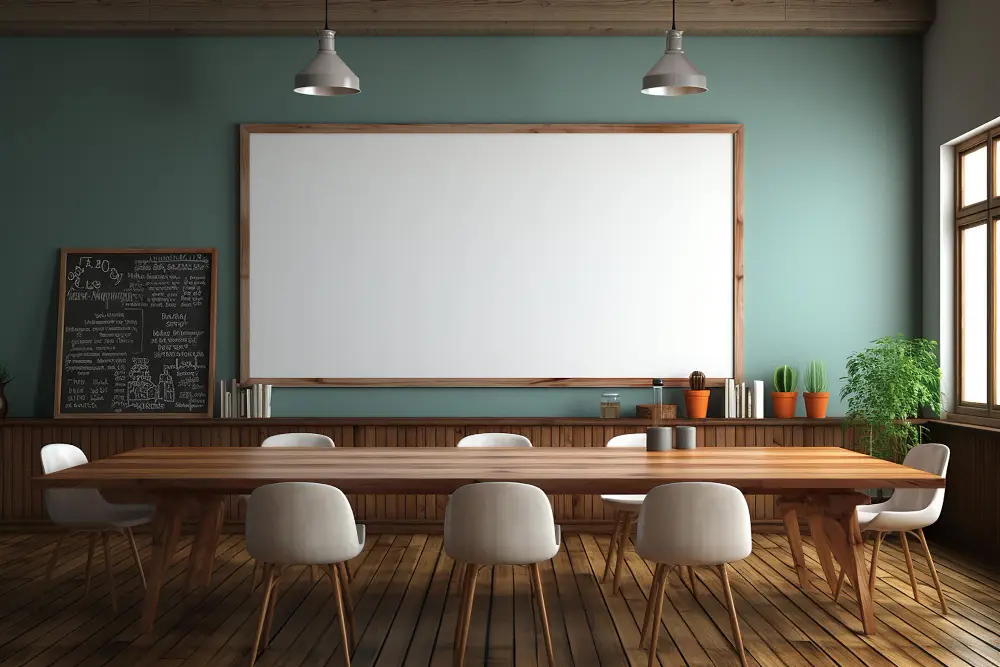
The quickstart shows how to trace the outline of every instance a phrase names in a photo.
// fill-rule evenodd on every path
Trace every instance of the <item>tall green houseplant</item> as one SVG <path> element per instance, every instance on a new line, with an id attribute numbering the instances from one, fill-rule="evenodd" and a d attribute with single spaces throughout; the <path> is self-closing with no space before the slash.
<path id="1" fill-rule="evenodd" d="M 940 386 L 941 372 L 937 355 L 937 342 L 920 338 L 911 339 L 900 334 L 875 340 L 867 349 L 848 357 L 840 395 L 847 407 L 845 427 L 854 427 L 859 437 L 858 444 L 864 447 L 871 455 L 899 462 L 911 448 L 921 442 L 925 428 L 908 420 L 920 415 L 921 408 L 928 408 L 936 414 L 940 413 Z"/>

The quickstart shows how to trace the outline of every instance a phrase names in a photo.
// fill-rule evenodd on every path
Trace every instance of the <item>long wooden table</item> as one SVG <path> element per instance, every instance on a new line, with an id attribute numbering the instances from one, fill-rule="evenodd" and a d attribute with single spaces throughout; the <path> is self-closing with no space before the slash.
<path id="1" fill-rule="evenodd" d="M 185 507 L 197 506 L 200 518 L 187 574 L 187 586 L 206 585 L 210 579 L 226 494 L 250 493 L 263 484 L 290 481 L 309 481 L 333 484 L 346 493 L 451 493 L 465 484 L 489 481 L 517 481 L 533 484 L 552 494 L 644 493 L 661 484 L 688 481 L 710 481 L 731 484 L 747 493 L 777 493 L 801 586 L 809 585 L 797 519 L 800 513 L 807 518 L 830 590 L 836 586 L 836 562 L 843 568 L 857 592 L 863 633 L 874 634 L 876 627 L 868 586 L 863 543 L 855 512 L 856 505 L 867 503 L 869 498 L 855 489 L 884 488 L 942 488 L 946 481 L 941 477 L 838 448 L 810 447 L 707 448 L 649 454 L 643 450 L 595 448 L 457 449 L 336 448 L 331 450 L 272 448 L 150 448 L 135 450 L 34 479 L 44 486 L 88 486 L 102 489 L 140 491 L 155 499 L 157 514 L 141 626 L 145 632 L 153 628 L 164 575 L 175 554 Z"/>

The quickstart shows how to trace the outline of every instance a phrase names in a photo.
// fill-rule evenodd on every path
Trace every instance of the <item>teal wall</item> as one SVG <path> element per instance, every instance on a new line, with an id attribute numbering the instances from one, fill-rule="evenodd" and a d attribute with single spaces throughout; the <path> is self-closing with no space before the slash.
<path id="1" fill-rule="evenodd" d="M 709 78 L 710 93 L 689 98 L 650 98 L 637 92 L 641 77 L 663 50 L 659 38 L 343 38 L 338 48 L 362 79 L 363 94 L 349 99 L 313 99 L 291 93 L 292 77 L 316 49 L 312 38 L 0 38 L 0 285 L 0 357 L 18 377 L 8 390 L 13 416 L 51 415 L 55 348 L 57 250 L 64 246 L 216 246 L 220 252 L 217 376 L 230 377 L 237 372 L 237 124 L 249 122 L 623 122 L 740 122 L 746 127 L 745 349 L 748 378 L 769 378 L 773 365 L 825 358 L 832 378 L 841 376 L 845 357 L 879 335 L 917 332 L 920 315 L 919 155 L 921 92 L 921 55 L 919 38 L 763 37 L 706 37 L 687 40 L 688 53 Z M 407 416 L 596 415 L 600 389 L 427 389 L 290 389 L 275 392 L 276 415 Z M 622 391 L 626 411 L 649 392 Z M 655 293 L 669 308 L 672 285 Z M 677 326 L 692 325 L 680 312 Z"/>

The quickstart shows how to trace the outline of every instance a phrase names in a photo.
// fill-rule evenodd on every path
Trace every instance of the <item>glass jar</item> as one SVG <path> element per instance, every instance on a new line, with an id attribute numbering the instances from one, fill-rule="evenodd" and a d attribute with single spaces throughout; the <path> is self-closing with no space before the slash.
<path id="1" fill-rule="evenodd" d="M 619 393 L 604 393 L 601 399 L 601 418 L 606 419 L 616 419 L 621 417 L 621 407 Z"/>

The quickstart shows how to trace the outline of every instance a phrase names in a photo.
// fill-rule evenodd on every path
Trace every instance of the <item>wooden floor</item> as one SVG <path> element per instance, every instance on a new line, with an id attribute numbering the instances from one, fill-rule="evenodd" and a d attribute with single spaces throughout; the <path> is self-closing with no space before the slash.
<path id="1" fill-rule="evenodd" d="M 100 550 L 95 558 L 94 589 L 85 597 L 83 584 L 86 541 L 82 536 L 67 543 L 51 584 L 42 582 L 52 535 L 0 535 L 0 666 L 223 667 L 248 664 L 260 592 L 249 593 L 250 564 L 240 536 L 223 536 L 211 589 L 183 593 L 183 562 L 191 543 L 186 537 L 164 590 L 156 632 L 140 637 L 135 628 L 142 591 L 125 540 L 115 540 L 112 557 L 119 598 L 119 614 L 111 612 Z M 804 595 L 794 584 L 796 578 L 784 537 L 756 534 L 753 555 L 733 567 L 731 578 L 750 664 L 802 666 L 825 665 L 1000 665 L 1000 566 L 989 569 L 937 547 L 935 555 L 952 614 L 945 618 L 937 613 L 936 597 L 922 559 L 916 559 L 923 605 L 914 602 L 898 542 L 883 545 L 876 596 L 877 637 L 861 637 L 850 594 L 838 606 L 820 589 Z M 351 565 L 360 641 L 352 663 L 360 667 L 450 665 L 458 594 L 452 560 L 441 552 L 441 536 L 371 536 L 365 552 Z M 607 536 L 567 535 L 564 548 L 542 573 L 551 618 L 558 666 L 646 665 L 647 653 L 637 648 L 645 601 L 652 577 L 651 568 L 630 551 L 622 596 L 613 597 L 598 583 L 607 546 Z M 480 573 L 466 665 L 545 665 L 526 569 L 502 567 Z M 695 596 L 674 575 L 669 581 L 659 648 L 659 665 L 735 665 L 722 589 L 714 572 L 706 568 L 700 576 Z M 343 665 L 329 580 L 312 585 L 304 569 L 290 572 L 278 603 L 271 646 L 256 663 L 262 667 Z M 139 536 L 143 557 L 148 557 L 148 537 Z M 813 569 L 819 572 L 814 550 L 806 546 Z"/>

